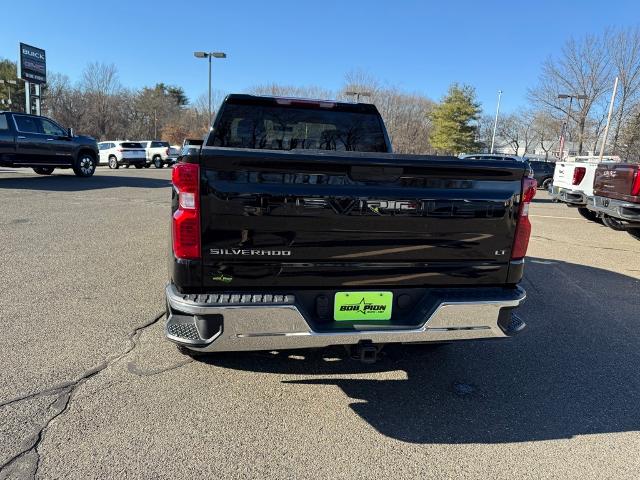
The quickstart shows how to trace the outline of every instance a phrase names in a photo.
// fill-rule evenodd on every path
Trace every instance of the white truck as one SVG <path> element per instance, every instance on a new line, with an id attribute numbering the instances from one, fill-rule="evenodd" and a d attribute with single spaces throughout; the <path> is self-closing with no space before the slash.
<path id="1" fill-rule="evenodd" d="M 587 204 L 593 201 L 593 187 L 596 169 L 601 162 L 598 156 L 575 156 L 573 157 L 567 157 L 565 160 L 556 162 L 553 179 L 553 184 L 550 192 L 554 200 L 562 202 L 571 207 L 577 207 L 580 214 L 587 219 L 596 221 L 597 217 L 594 213 L 587 208 Z M 602 162 L 618 162 L 621 160 L 616 156 L 603 157 Z"/>
<path id="2" fill-rule="evenodd" d="M 145 150 L 146 154 L 146 168 L 153 164 L 157 168 L 161 168 L 165 165 L 172 165 L 178 156 L 172 155 L 169 143 L 164 141 L 155 141 L 146 140 L 140 142 Z"/>

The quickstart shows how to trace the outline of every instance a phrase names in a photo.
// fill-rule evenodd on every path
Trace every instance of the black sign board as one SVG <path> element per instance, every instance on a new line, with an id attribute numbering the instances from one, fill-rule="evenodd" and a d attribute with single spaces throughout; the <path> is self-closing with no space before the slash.
<path id="1" fill-rule="evenodd" d="M 20 55 L 19 64 L 20 68 L 19 77 L 23 79 L 24 81 L 36 84 L 46 84 L 46 61 L 45 50 L 40 49 L 20 42 Z"/>

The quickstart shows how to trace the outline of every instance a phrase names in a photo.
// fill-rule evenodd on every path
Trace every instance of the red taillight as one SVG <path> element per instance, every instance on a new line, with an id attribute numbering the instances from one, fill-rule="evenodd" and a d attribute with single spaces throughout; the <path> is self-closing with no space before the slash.
<path id="1" fill-rule="evenodd" d="M 199 185 L 200 181 L 199 164 L 179 163 L 172 169 L 172 182 L 178 196 L 178 207 L 173 216 L 172 226 L 173 238 L 173 250 L 175 257 L 183 259 L 197 259 L 201 257 L 200 222 L 199 197 Z"/>
<path id="2" fill-rule="evenodd" d="M 635 171 L 634 178 L 632 183 L 631 194 L 633 196 L 640 196 L 640 166 L 638 166 Z"/>
<path id="3" fill-rule="evenodd" d="M 579 185 L 582 181 L 586 173 L 586 167 L 575 167 L 573 174 L 572 186 L 573 185 Z"/>
<path id="4" fill-rule="evenodd" d="M 535 179 L 527 177 L 522 180 L 522 195 L 521 202 L 519 206 L 517 223 L 516 228 L 514 242 L 511 254 L 511 259 L 520 259 L 525 257 L 527 251 L 531 230 L 531 224 L 528 217 L 529 206 L 536 193 L 537 183 Z"/>

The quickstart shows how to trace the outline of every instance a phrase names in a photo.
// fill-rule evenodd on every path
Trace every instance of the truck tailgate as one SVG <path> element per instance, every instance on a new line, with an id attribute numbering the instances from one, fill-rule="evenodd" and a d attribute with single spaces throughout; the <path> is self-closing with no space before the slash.
<path id="1" fill-rule="evenodd" d="M 555 187 L 571 189 L 577 188 L 572 184 L 574 171 L 577 163 L 571 162 L 557 161 L 555 167 L 553 181 L 553 186 Z"/>
<path id="2" fill-rule="evenodd" d="M 640 164 L 621 163 L 615 164 L 610 163 L 608 164 L 603 163 L 598 166 L 595 177 L 594 186 L 594 193 L 597 195 L 635 203 L 640 203 L 640 195 L 634 195 L 634 187 L 636 183 L 640 185 Z"/>
<path id="3" fill-rule="evenodd" d="M 502 284 L 506 282 L 525 165 L 521 161 L 466 160 L 450 157 L 435 157 L 353 152 L 277 151 L 203 147 L 200 159 L 203 179 L 201 197 L 203 287 L 218 287 L 231 279 L 234 287 L 312 287 L 341 286 L 352 287 L 455 286 L 471 284 Z"/>

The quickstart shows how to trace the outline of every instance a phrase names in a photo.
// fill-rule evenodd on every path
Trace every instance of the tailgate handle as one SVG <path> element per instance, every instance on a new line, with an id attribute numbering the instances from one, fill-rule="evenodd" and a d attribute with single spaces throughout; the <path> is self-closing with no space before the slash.
<path id="1" fill-rule="evenodd" d="M 396 181 L 402 175 L 404 171 L 402 167 L 388 167 L 366 166 L 351 166 L 349 175 L 352 180 L 359 181 L 381 182 L 388 181 Z"/>

